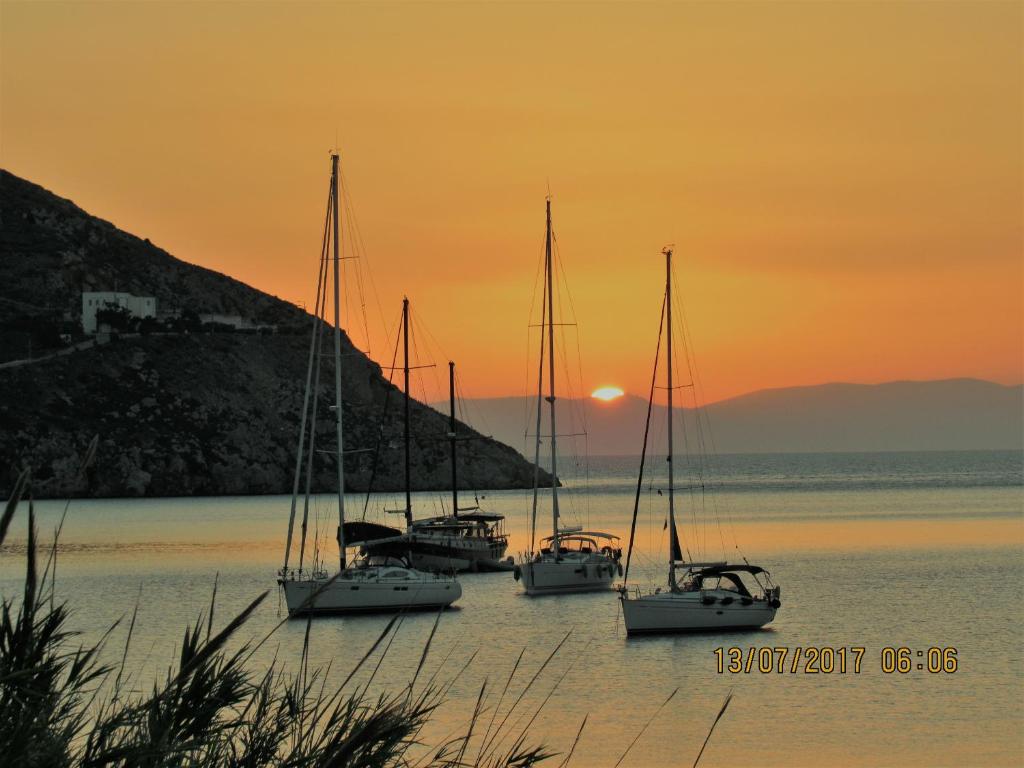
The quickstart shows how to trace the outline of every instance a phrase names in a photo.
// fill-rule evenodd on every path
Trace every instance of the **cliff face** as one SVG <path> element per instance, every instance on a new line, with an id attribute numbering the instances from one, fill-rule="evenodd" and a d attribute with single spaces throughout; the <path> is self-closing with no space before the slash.
<path id="1" fill-rule="evenodd" d="M 225 334 L 160 334 L 125 337 L 89 349 L 0 370 L 0 493 L 7 492 L 21 466 L 32 466 L 36 497 L 287 493 L 291 490 L 309 341 L 308 335 Z M 221 275 L 186 264 L 29 183 L 3 173 L 0 277 L 20 302 L 38 306 L 65 306 L 78 310 L 78 291 L 116 278 L 120 289 L 200 307 L 199 311 L 221 312 L 311 327 L 311 317 L 295 307 Z M 385 380 L 379 368 L 343 338 L 343 370 L 346 482 L 352 490 L 374 489 L 393 490 L 403 487 L 401 393 Z M 460 442 L 460 487 L 478 489 L 530 487 L 534 467 L 509 447 L 460 426 L 460 435 L 480 438 Z M 413 489 L 447 489 L 450 476 L 447 418 L 417 401 L 411 409 Z M 317 425 L 318 453 L 314 454 L 313 488 L 321 492 L 336 489 L 333 450 L 333 367 L 328 356 L 322 371 Z M 99 435 L 99 450 L 88 482 L 76 478 L 77 461 L 94 435 Z"/>

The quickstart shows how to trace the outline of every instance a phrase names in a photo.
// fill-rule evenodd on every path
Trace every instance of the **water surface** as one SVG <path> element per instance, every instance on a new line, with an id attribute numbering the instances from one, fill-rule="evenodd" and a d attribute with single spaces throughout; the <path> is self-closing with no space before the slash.
<path id="1" fill-rule="evenodd" d="M 724 456 L 688 476 L 678 512 L 684 541 L 693 558 L 746 557 L 769 568 L 782 590 L 783 608 L 766 632 L 626 639 L 614 593 L 526 599 L 509 574 L 465 575 L 459 608 L 444 614 L 428 668 L 431 673 L 451 653 L 440 677 L 453 676 L 466 657 L 477 654 L 425 736 L 436 741 L 463 725 L 484 679 L 499 690 L 523 647 L 525 668 L 511 686 L 515 693 L 570 629 L 569 640 L 526 700 L 534 706 L 552 691 L 532 735 L 567 750 L 584 715 L 590 715 L 574 764 L 610 767 L 673 690 L 679 692 L 653 721 L 623 766 L 690 765 L 727 692 L 735 695 L 701 762 L 707 766 L 976 766 L 1020 764 L 1024 759 L 1024 674 L 1020 639 L 1024 577 L 1024 498 L 1020 452 L 941 453 Z M 215 575 L 219 573 L 218 614 L 224 620 L 273 583 L 283 555 L 288 500 L 282 497 L 75 501 L 71 504 L 59 554 L 59 592 L 74 608 L 73 623 L 91 640 L 139 602 L 139 620 L 128 661 L 141 687 L 168 667 L 184 626 L 206 609 Z M 636 459 L 604 458 L 590 461 L 586 494 L 580 479 L 563 491 L 565 522 L 626 535 L 636 488 Z M 717 674 L 713 650 L 730 646 L 865 646 L 861 674 Z M 332 664 L 332 677 L 340 680 L 377 637 L 386 617 L 316 619 L 312 640 L 313 662 Z M 632 582 L 645 586 L 664 583 L 664 481 L 656 461 L 654 476 L 641 490 Z M 374 686 L 396 689 L 408 682 L 434 620 L 429 614 L 407 617 Z M 956 647 L 959 665 L 955 674 L 884 674 L 879 661 L 884 646 Z M 523 492 L 481 493 L 484 508 L 507 515 L 514 553 L 527 548 L 530 495 Z M 256 658 L 297 661 L 305 624 L 286 621 Z M 323 558 L 333 563 L 334 500 L 321 496 L 311 510 Z M 0 584 L 6 597 L 19 587 L 22 562 L 16 542 L 0 558 Z M 280 620 L 280 601 L 275 591 L 247 628 L 250 636 L 262 637 Z M 65 504 L 37 503 L 43 534 L 52 529 Z M 439 513 L 448 502 L 435 494 L 416 494 L 419 514 Z M 370 519 L 382 519 L 398 499 L 374 496 L 367 508 Z M 347 499 L 349 513 L 361 514 L 364 498 Z M 538 529 L 547 534 L 551 522 L 543 503 Z M 587 479 L 588 467 L 580 465 L 574 476 Z M 125 634 L 112 636 L 112 654 Z M 13 532 L 23 537 L 24 515 Z"/>

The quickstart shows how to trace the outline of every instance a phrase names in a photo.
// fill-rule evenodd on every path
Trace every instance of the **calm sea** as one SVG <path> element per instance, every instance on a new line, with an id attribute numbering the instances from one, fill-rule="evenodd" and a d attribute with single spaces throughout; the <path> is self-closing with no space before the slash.
<path id="1" fill-rule="evenodd" d="M 527 716 L 550 694 L 531 736 L 566 751 L 585 715 L 589 716 L 573 764 L 610 767 L 649 722 L 623 766 L 690 766 L 727 693 L 735 694 L 701 761 L 704 766 L 986 766 L 1024 764 L 1024 671 L 1021 636 L 1024 619 L 1024 458 L 1017 452 L 722 456 L 708 466 L 679 467 L 681 533 L 692 558 L 745 557 L 768 568 L 782 589 L 782 608 L 770 629 L 736 634 L 626 639 L 615 593 L 528 599 L 509 574 L 465 575 L 459 608 L 444 614 L 427 668 L 446 680 L 476 653 L 424 738 L 437 743 L 465 723 L 483 681 L 500 692 L 521 649 L 526 655 L 510 689 L 515 695 L 568 631 L 566 645 L 524 699 Z M 92 640 L 139 602 L 138 624 L 128 660 L 140 689 L 169 666 L 185 624 L 205 610 L 218 573 L 218 617 L 224 620 L 265 589 L 272 595 L 246 628 L 250 637 L 264 636 L 282 617 L 273 577 L 283 555 L 288 500 L 282 497 L 72 501 L 59 555 L 59 594 L 74 607 L 73 624 Z M 561 492 L 565 522 L 626 536 L 636 492 L 636 458 L 603 458 L 564 466 L 567 487 Z M 717 673 L 714 648 L 727 647 L 865 647 L 860 673 Z M 652 476 L 641 487 L 632 581 L 644 586 L 663 583 L 666 557 L 664 461 L 652 461 Z M 372 643 L 387 621 L 386 617 L 322 618 L 314 622 L 311 656 L 340 680 Z M 373 686 L 396 690 L 408 682 L 434 620 L 432 614 L 406 617 Z M 955 673 L 883 673 L 884 647 L 955 648 L 959 667 Z M 513 554 L 527 548 L 529 493 L 481 492 L 481 506 L 507 515 Z M 305 623 L 292 621 L 278 629 L 256 659 L 298 663 Z M 331 563 L 335 503 L 320 496 L 313 511 L 324 557 Z M 6 598 L 18 590 L 23 562 L 16 545 L 0 555 L 0 586 Z M 43 533 L 52 530 L 64 503 L 37 503 Z M 448 502 L 437 494 L 415 495 L 418 514 L 439 513 Z M 369 519 L 381 519 L 399 500 L 375 496 L 366 507 Z M 346 503 L 349 514 L 362 515 L 365 498 L 353 496 Z M 550 532 L 550 517 L 542 498 L 539 530 Z M 119 656 L 124 630 L 113 634 L 109 652 Z M 24 539 L 24 514 L 13 532 Z"/>

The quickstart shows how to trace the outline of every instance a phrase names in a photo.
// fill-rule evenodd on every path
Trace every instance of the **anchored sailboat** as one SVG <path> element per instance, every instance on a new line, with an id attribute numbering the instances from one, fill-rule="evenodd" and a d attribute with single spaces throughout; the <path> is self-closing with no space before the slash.
<path id="1" fill-rule="evenodd" d="M 558 500 L 554 327 L 553 265 L 551 203 L 549 198 L 546 203 L 545 272 L 545 292 L 542 311 L 540 361 L 538 380 L 538 406 L 532 517 L 532 524 L 536 521 L 539 487 L 541 399 L 549 403 L 552 535 L 542 539 L 540 550 L 527 556 L 515 569 L 515 579 L 521 579 L 527 595 L 570 593 L 603 590 L 611 587 L 621 553 L 617 537 L 607 533 L 583 530 L 579 527 L 561 527 Z M 543 394 L 544 353 L 544 337 L 547 333 L 548 395 Z"/>
<path id="2" fill-rule="evenodd" d="M 448 439 L 450 444 L 451 482 L 452 487 L 451 514 L 437 517 L 414 520 L 410 528 L 412 561 L 416 567 L 431 569 L 480 572 L 485 571 L 507 571 L 512 569 L 512 563 L 503 559 L 508 545 L 508 538 L 504 530 L 504 515 L 482 511 L 478 505 L 459 507 L 457 449 L 460 439 L 457 431 L 455 379 L 455 363 L 449 361 L 449 394 L 450 406 Z"/>
<path id="3" fill-rule="evenodd" d="M 319 274 L 315 320 L 311 340 L 284 562 L 278 576 L 278 583 L 283 588 L 289 615 L 366 612 L 447 607 L 461 596 L 461 585 L 451 577 L 427 573 L 414 569 L 401 557 L 366 558 L 349 563 L 346 556 L 346 542 L 351 540 L 345 521 L 344 449 L 342 399 L 342 366 L 340 312 L 339 199 L 339 156 L 332 154 L 329 202 L 330 229 L 325 228 L 325 241 Z M 334 404 L 330 407 L 334 414 L 336 438 L 334 453 L 337 475 L 339 570 L 331 576 L 315 558 L 311 568 L 303 568 L 304 563 L 318 391 L 322 318 L 326 305 L 328 261 L 326 243 L 329 237 L 332 242 L 333 290 Z M 289 567 L 307 424 L 310 420 L 306 478 L 306 496 L 301 531 L 299 568 Z"/>
<path id="4" fill-rule="evenodd" d="M 642 594 L 635 587 L 631 592 L 626 584 L 635 537 L 637 506 L 634 510 L 624 583 L 619 587 L 626 634 L 750 628 L 759 628 L 773 620 L 780 605 L 780 588 L 773 584 L 767 571 L 758 566 L 720 562 L 687 562 L 683 559 L 675 518 L 675 493 L 673 463 L 673 382 L 671 249 L 665 249 L 666 265 L 666 284 L 662 315 L 662 326 L 667 332 L 667 375 L 668 505 L 669 551 L 667 592 L 659 588 L 650 594 Z M 658 356 L 656 352 L 647 420 L 649 428 L 657 372 Z M 746 573 L 758 585 L 751 591 L 741 575 Z M 642 457 L 646 457 L 647 433 L 646 428 Z M 643 476 L 642 458 L 637 499 Z"/>
<path id="5" fill-rule="evenodd" d="M 404 299 L 402 315 L 404 394 L 405 506 L 400 512 L 405 515 L 406 531 L 384 526 L 368 526 L 363 529 L 367 535 L 360 543 L 363 552 L 372 555 L 392 555 L 407 556 L 415 568 L 449 573 L 455 571 L 490 571 L 511 570 L 512 565 L 502 559 L 508 546 L 508 540 L 503 528 L 504 515 L 484 512 L 477 506 L 459 508 L 457 461 L 457 422 L 455 408 L 455 364 L 449 361 L 450 413 L 448 439 L 450 443 L 452 498 L 452 514 L 415 520 L 412 512 L 410 457 L 411 453 L 410 414 L 409 301 Z"/>

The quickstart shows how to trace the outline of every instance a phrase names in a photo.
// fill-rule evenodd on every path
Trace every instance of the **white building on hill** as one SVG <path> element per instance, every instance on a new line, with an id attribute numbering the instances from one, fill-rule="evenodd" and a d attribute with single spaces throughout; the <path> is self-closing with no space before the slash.
<path id="1" fill-rule="evenodd" d="M 125 308 L 135 317 L 140 318 L 156 317 L 157 303 L 155 297 L 138 297 L 128 293 L 106 291 L 108 292 L 82 292 L 82 326 L 85 333 L 92 334 L 97 332 L 97 324 L 96 315 L 98 311 L 105 308 L 108 304 Z"/>

